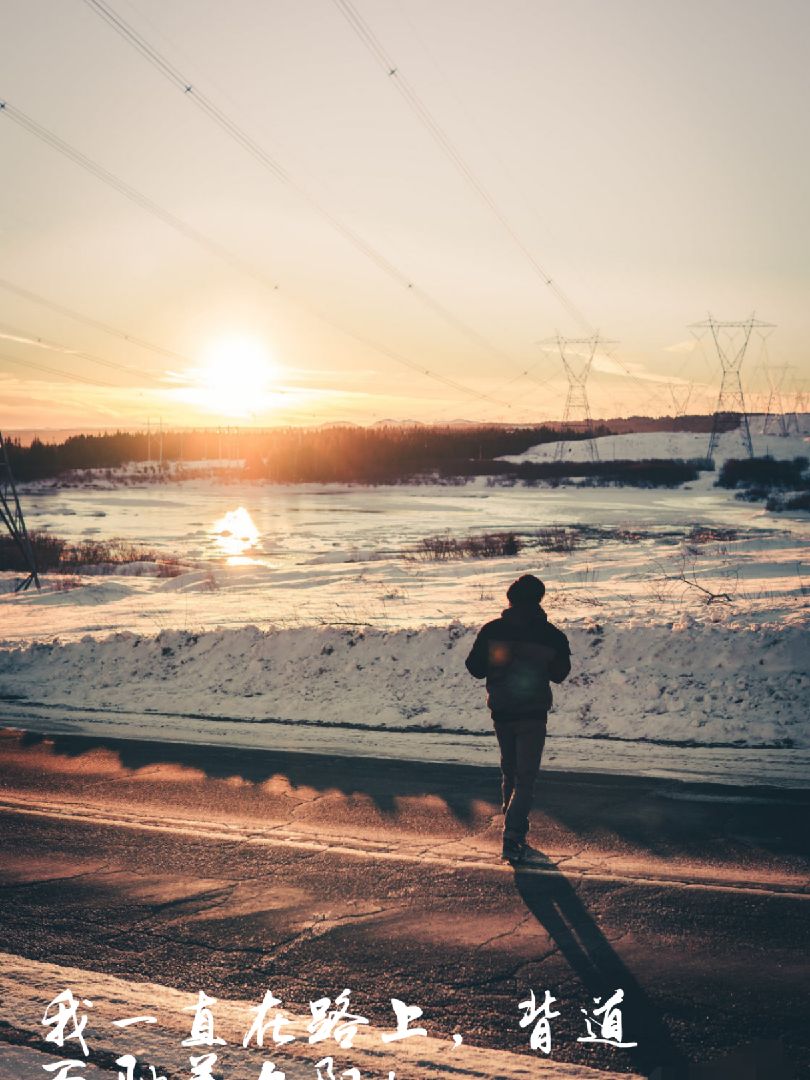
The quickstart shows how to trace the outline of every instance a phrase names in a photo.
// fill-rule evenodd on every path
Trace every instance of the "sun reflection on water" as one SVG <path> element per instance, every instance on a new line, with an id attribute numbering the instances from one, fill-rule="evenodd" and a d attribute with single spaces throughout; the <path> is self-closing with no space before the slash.
<path id="1" fill-rule="evenodd" d="M 219 548 L 223 554 L 227 556 L 227 562 L 231 565 L 245 564 L 254 561 L 246 555 L 256 544 L 260 537 L 259 531 L 248 511 L 241 506 L 233 510 L 227 511 L 224 516 L 215 522 L 212 530 Z"/>

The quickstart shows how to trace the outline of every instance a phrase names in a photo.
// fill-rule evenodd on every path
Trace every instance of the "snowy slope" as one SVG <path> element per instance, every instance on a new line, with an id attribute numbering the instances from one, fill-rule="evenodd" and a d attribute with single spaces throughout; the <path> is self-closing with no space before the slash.
<path id="1" fill-rule="evenodd" d="M 709 437 L 706 433 L 682 432 L 641 432 L 600 437 L 594 440 L 600 460 L 704 459 L 707 453 Z M 810 433 L 792 434 L 786 437 L 763 433 L 763 421 L 761 417 L 752 417 L 750 425 L 754 454 L 759 456 L 768 454 L 776 458 L 789 459 L 798 456 L 810 456 Z M 721 434 L 714 457 L 718 469 L 728 458 L 748 456 L 739 430 Z M 558 443 L 548 443 L 532 447 L 523 454 L 504 457 L 503 460 L 517 462 L 525 461 L 538 462 L 554 460 Z M 585 441 L 565 442 L 564 459 L 574 461 L 590 460 L 590 449 Z M 802 416 L 802 427 L 810 428 L 810 418 Z"/>

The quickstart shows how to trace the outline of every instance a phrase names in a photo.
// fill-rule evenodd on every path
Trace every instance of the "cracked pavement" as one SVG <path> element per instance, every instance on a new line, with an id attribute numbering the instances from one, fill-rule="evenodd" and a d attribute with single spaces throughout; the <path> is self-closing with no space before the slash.
<path id="1" fill-rule="evenodd" d="M 269 988 L 297 1013 L 307 1014 L 310 1000 L 350 987 L 356 1009 L 382 1027 L 391 1027 L 391 997 L 422 1006 L 430 1033 L 447 1038 L 459 1031 L 474 1046 L 542 1058 L 530 1049 L 518 1006 L 531 990 L 556 996 L 553 1061 L 648 1075 L 661 1063 L 709 1062 L 748 1040 L 783 1037 L 800 1074 L 809 1075 L 807 962 L 810 906 L 806 821 L 810 792 L 700 785 L 612 776 L 543 773 L 532 827 L 533 856 L 519 873 L 499 861 L 498 771 L 470 767 L 66 737 L 51 739 L 7 731 L 0 736 L 0 894 L 4 951 L 19 958 L 230 999 L 259 1000 Z M 577 1043 L 584 1031 L 581 1010 L 618 987 L 625 990 L 625 1038 L 639 1041 L 635 1050 Z"/>

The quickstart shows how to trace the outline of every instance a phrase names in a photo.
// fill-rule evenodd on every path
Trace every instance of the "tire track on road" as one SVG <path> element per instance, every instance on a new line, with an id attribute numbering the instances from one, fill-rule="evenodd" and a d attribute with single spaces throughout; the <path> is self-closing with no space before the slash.
<path id="1" fill-rule="evenodd" d="M 389 847 L 379 840 L 361 842 L 354 836 L 351 843 L 337 839 L 315 839 L 303 832 L 270 825 L 263 833 L 254 824 L 244 828 L 230 824 L 211 825 L 207 822 L 190 819 L 150 819 L 121 812 L 112 814 L 97 807 L 78 808 L 67 804 L 59 806 L 6 796 L 0 800 L 0 812 L 76 822 L 98 826 L 186 836 L 213 842 L 241 843 L 250 846 L 296 848 L 303 851 L 378 861 L 439 865 L 458 870 L 513 875 L 516 871 L 510 864 L 497 861 L 495 853 L 457 857 L 438 852 L 448 842 L 437 836 L 435 844 L 409 844 L 399 839 Z M 605 871 L 599 863 L 571 863 L 574 855 L 560 856 L 564 870 L 552 861 L 544 860 L 535 865 L 530 861 L 521 865 L 519 874 L 573 880 L 657 888 L 695 890 L 774 897 L 810 901 L 810 882 L 794 879 L 784 881 L 718 878 L 695 866 L 679 866 L 677 875 Z"/>

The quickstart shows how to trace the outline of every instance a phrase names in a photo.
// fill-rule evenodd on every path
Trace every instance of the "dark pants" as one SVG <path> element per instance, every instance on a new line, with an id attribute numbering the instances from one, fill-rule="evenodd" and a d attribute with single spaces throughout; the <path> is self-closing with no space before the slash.
<path id="1" fill-rule="evenodd" d="M 525 842 L 529 826 L 528 817 L 532 805 L 535 782 L 539 771 L 545 739 L 547 714 L 543 713 L 527 719 L 501 720 L 493 717 L 501 754 L 502 788 L 504 819 L 504 837 Z"/>

